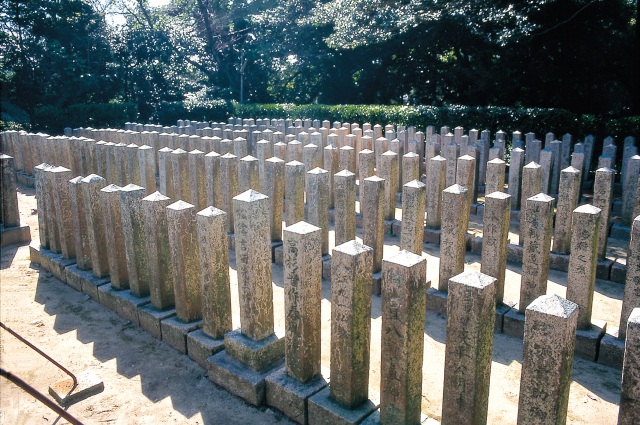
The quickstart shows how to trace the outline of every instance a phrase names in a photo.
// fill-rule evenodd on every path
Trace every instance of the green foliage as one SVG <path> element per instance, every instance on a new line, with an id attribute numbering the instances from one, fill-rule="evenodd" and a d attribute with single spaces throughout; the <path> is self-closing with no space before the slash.
<path id="1" fill-rule="evenodd" d="M 136 105 L 129 103 L 110 103 L 106 104 L 77 104 L 64 108 L 52 105 L 44 105 L 36 107 L 33 114 L 33 125 L 36 129 L 46 131 L 54 134 L 62 132 L 65 127 L 90 127 L 97 128 L 108 127 L 123 128 L 126 121 L 134 121 L 137 117 L 137 110 Z"/>
<path id="2" fill-rule="evenodd" d="M 30 125 L 30 121 L 28 113 L 9 101 L 0 102 L 0 130 L 13 130 L 28 129 Z"/>
<path id="3" fill-rule="evenodd" d="M 233 108 L 232 103 L 228 101 L 217 99 L 217 100 L 174 102 L 161 102 L 157 107 L 154 114 L 158 122 L 163 123 L 174 123 L 179 119 L 186 119 L 198 121 L 223 121 L 230 115 Z"/>

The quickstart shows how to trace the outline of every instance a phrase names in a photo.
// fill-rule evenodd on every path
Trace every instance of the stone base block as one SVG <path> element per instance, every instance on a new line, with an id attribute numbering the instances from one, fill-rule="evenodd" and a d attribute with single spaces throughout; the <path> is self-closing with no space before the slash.
<path id="1" fill-rule="evenodd" d="M 66 277 L 66 283 L 70 286 L 88 295 L 94 300 L 99 301 L 99 294 L 98 289 L 99 287 L 109 283 L 109 276 L 100 278 L 95 276 L 91 271 L 82 270 L 77 267 L 77 265 L 71 265 L 65 269 Z"/>
<path id="2" fill-rule="evenodd" d="M 121 291 L 115 289 L 110 285 L 103 285 L 98 288 L 98 302 L 105 307 L 117 313 L 118 310 L 117 305 L 117 299 L 116 294 Z"/>
<path id="3" fill-rule="evenodd" d="M 612 225 L 610 237 L 616 239 L 618 239 L 628 241 L 630 238 L 630 234 L 631 230 L 630 227 L 627 227 L 616 223 Z"/>
<path id="4" fill-rule="evenodd" d="M 130 321 L 137 326 L 140 326 L 140 322 L 138 312 L 139 307 L 144 305 L 150 303 L 150 297 L 137 297 L 128 290 L 125 290 L 112 293 L 116 299 L 116 312 L 122 317 Z"/>
<path id="5" fill-rule="evenodd" d="M 84 371 L 76 375 L 77 384 L 74 388 L 73 380 L 69 377 L 61 381 L 59 381 L 49 387 L 49 393 L 60 405 L 67 406 L 85 399 L 91 396 L 99 393 L 104 390 L 104 383 L 96 374 L 90 371 Z"/>
<path id="6" fill-rule="evenodd" d="M 620 408 L 619 412 L 618 425 L 636 425 L 640 423 L 640 400 L 635 400 L 621 395 L 620 400 Z"/>
<path id="7" fill-rule="evenodd" d="M 513 308 L 506 312 L 503 317 L 503 332 L 504 334 L 522 339 L 524 338 L 524 333 L 525 315 L 518 312 L 516 303 Z"/>
<path id="8" fill-rule="evenodd" d="M 163 310 L 158 310 L 149 303 L 138 307 L 138 316 L 140 327 L 153 336 L 158 339 L 162 339 L 161 322 L 166 319 L 175 316 L 176 312 L 174 308 Z"/>
<path id="9" fill-rule="evenodd" d="M 622 369 L 624 354 L 625 343 L 618 338 L 618 327 L 610 327 L 600 341 L 599 352 L 597 362 L 604 365 L 620 370 Z"/>
<path id="10" fill-rule="evenodd" d="M 285 344 L 284 335 L 284 329 L 278 328 L 275 333 L 259 341 L 256 341 L 246 336 L 238 329 L 225 334 L 224 338 L 225 350 L 228 355 L 257 371 L 261 370 L 273 363 L 284 357 Z"/>
<path id="11" fill-rule="evenodd" d="M 380 419 L 380 409 L 378 409 L 362 421 L 360 425 L 377 425 L 381 424 Z M 438 425 L 441 423 L 433 419 L 428 417 L 421 412 L 420 425 Z"/>
<path id="12" fill-rule="evenodd" d="M 597 263 L 596 274 L 596 278 L 598 279 L 609 280 L 610 276 L 611 268 L 614 262 L 612 260 L 608 259 L 603 259 L 605 260 L 599 260 Z"/>
<path id="13" fill-rule="evenodd" d="M 401 235 L 402 227 L 402 222 L 397 220 L 392 222 L 391 227 L 392 230 L 391 231 L 393 235 Z"/>
<path id="14" fill-rule="evenodd" d="M 427 311 L 430 311 L 446 316 L 447 312 L 447 293 L 433 288 L 429 288 L 426 292 L 426 305 Z"/>
<path id="15" fill-rule="evenodd" d="M 523 246 L 518 245 L 509 243 L 508 245 L 507 243 L 507 261 L 512 262 L 518 263 L 522 263 L 523 253 Z"/>
<path id="16" fill-rule="evenodd" d="M 271 253 L 272 263 L 274 263 L 278 264 L 276 261 L 276 251 L 279 247 L 280 249 L 280 265 L 282 265 L 283 261 L 282 250 L 283 245 L 283 241 L 271 241 Z"/>
<path id="17" fill-rule="evenodd" d="M 258 372 L 250 368 L 228 355 L 225 349 L 208 359 L 206 365 L 208 372 L 209 379 L 215 384 L 253 405 L 258 406 L 262 405 L 265 401 L 266 386 L 265 379 L 270 373 L 284 365 L 284 357 L 273 364 Z"/>
<path id="18" fill-rule="evenodd" d="M 279 247 L 274 248 L 272 256 L 273 260 L 274 263 L 281 266 L 283 265 L 283 246 L 279 246 Z"/>
<path id="19" fill-rule="evenodd" d="M 483 238 L 478 236 L 475 236 L 471 241 L 471 252 L 475 254 L 481 254 L 482 252 L 482 246 Z"/>
<path id="20" fill-rule="evenodd" d="M 27 243 L 31 242 L 31 238 L 30 227 L 27 225 L 22 225 L 18 225 L 9 227 L 5 227 L 0 225 L 0 247 L 4 247 L 10 245 L 20 243 Z"/>
<path id="21" fill-rule="evenodd" d="M 626 279 L 627 266 L 619 261 L 617 259 L 612 265 L 610 271 L 609 280 L 618 283 L 624 284 Z"/>
<path id="22" fill-rule="evenodd" d="M 353 409 L 349 409 L 334 401 L 330 397 L 330 387 L 325 388 L 308 399 L 308 423 L 311 425 L 344 425 L 359 424 L 368 416 L 378 408 L 379 404 L 379 400 L 366 400 L 357 407 Z"/>
<path id="23" fill-rule="evenodd" d="M 484 204 L 478 204 L 477 208 L 476 209 L 476 215 L 480 217 L 483 217 L 484 215 L 484 211 L 485 207 Z"/>
<path id="24" fill-rule="evenodd" d="M 17 172 L 16 175 L 16 181 L 21 185 L 31 188 L 35 187 L 35 177 L 33 176 L 28 175 L 27 173 L 22 171 L 23 172 Z"/>
<path id="25" fill-rule="evenodd" d="M 423 241 L 426 243 L 430 243 L 438 245 L 440 244 L 440 241 L 441 229 L 425 228 L 424 230 L 424 234 Z"/>
<path id="26" fill-rule="evenodd" d="M 308 424 L 308 399 L 328 385 L 328 381 L 323 375 L 319 375 L 304 384 L 286 374 L 284 366 L 274 371 L 265 378 L 266 388 L 266 404 L 275 408 L 282 412 L 290 419 L 300 424 Z"/>
<path id="27" fill-rule="evenodd" d="M 207 359 L 217 353 L 224 349 L 224 338 L 215 339 L 205 334 L 201 328 L 187 334 L 187 350 L 188 356 L 202 367 L 206 369 L 207 365 Z"/>
<path id="28" fill-rule="evenodd" d="M 70 266 L 76 263 L 75 259 L 65 259 L 62 255 L 43 248 L 34 246 L 35 244 L 30 245 L 31 258 L 39 258 L 40 264 L 43 268 L 51 273 L 62 282 L 66 283 L 66 274 L 65 269 Z M 39 252 L 39 254 L 33 253 L 36 248 Z"/>
<path id="29" fill-rule="evenodd" d="M 474 230 L 468 230 L 465 236 L 465 250 L 467 251 L 471 251 L 472 247 L 472 241 L 476 236 L 477 232 Z"/>
<path id="30" fill-rule="evenodd" d="M 383 224 L 384 230 L 384 234 L 394 234 L 393 231 L 393 227 L 394 223 L 397 223 L 396 220 L 384 220 Z"/>
<path id="31" fill-rule="evenodd" d="M 34 241 L 29 245 L 30 261 L 32 263 L 34 263 L 43 266 L 42 262 L 43 262 L 41 254 L 41 249 L 40 245 L 38 241 Z"/>
<path id="32" fill-rule="evenodd" d="M 233 233 L 228 233 L 228 245 L 229 249 L 235 251 L 235 234 Z"/>
<path id="33" fill-rule="evenodd" d="M 568 254 L 564 254 L 552 252 L 551 251 L 550 256 L 549 265 L 550 269 L 558 270 L 562 271 L 567 272 L 568 270 L 570 255 Z"/>
<path id="34" fill-rule="evenodd" d="M 331 281 L 331 257 L 330 255 L 326 255 L 322 257 L 322 278 L 326 280 Z"/>
<path id="35" fill-rule="evenodd" d="M 512 302 L 508 301 L 501 303 L 496 306 L 496 314 L 494 332 L 497 333 L 503 333 L 504 318 L 505 314 L 511 310 L 516 304 Z"/>
<path id="36" fill-rule="evenodd" d="M 187 334 L 196 330 L 202 326 L 202 320 L 195 321 L 186 323 L 174 316 L 161 321 L 161 328 L 162 340 L 175 349 L 184 354 L 187 354 L 187 341 L 186 343 Z"/>
<path id="37" fill-rule="evenodd" d="M 598 356 L 598 351 L 600 342 L 604 335 L 606 330 L 607 321 L 592 319 L 592 324 L 590 329 L 583 330 L 579 329 L 576 331 L 575 354 L 577 356 L 592 361 L 596 361 Z"/>
<path id="38" fill-rule="evenodd" d="M 382 295 L 381 294 L 382 276 L 382 272 L 376 272 L 378 273 L 373 273 L 372 280 L 372 294 L 378 296 Z"/>

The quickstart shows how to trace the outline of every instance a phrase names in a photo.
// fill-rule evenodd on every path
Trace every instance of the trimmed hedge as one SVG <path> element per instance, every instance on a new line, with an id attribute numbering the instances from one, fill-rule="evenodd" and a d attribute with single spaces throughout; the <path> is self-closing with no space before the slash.
<path id="1" fill-rule="evenodd" d="M 554 132 L 558 139 L 565 133 L 572 133 L 574 140 L 584 138 L 587 134 L 592 134 L 601 140 L 609 135 L 620 141 L 630 135 L 640 138 L 640 116 L 619 117 L 604 115 L 580 114 L 561 109 L 542 108 L 476 107 L 453 105 L 444 107 L 426 106 L 343 105 L 314 105 L 272 104 L 241 104 L 235 103 L 233 112 L 234 116 L 246 118 L 308 118 L 346 122 L 372 123 L 414 126 L 423 131 L 429 125 L 435 126 L 438 133 L 441 126 L 447 125 L 451 127 L 460 126 L 466 128 L 489 129 L 494 133 L 499 130 L 503 130 L 510 136 L 512 131 L 533 132 L 542 140 L 547 132 Z"/>
<path id="2" fill-rule="evenodd" d="M 98 103 L 94 104 L 75 104 L 65 108 L 58 107 L 53 105 L 43 105 L 35 108 L 32 117 L 32 126 L 34 129 L 49 132 L 53 134 L 62 132 L 65 127 L 91 127 L 95 128 L 108 127 L 115 127 L 119 128 L 124 127 L 125 122 L 135 120 L 137 116 L 137 108 L 135 104 L 131 103 Z"/>
<path id="3" fill-rule="evenodd" d="M 223 100 L 207 100 L 209 101 L 191 102 L 162 102 L 156 107 L 154 116 L 157 121 L 166 125 L 174 125 L 180 119 L 187 119 L 195 121 L 223 121 L 233 113 L 233 103 Z"/>

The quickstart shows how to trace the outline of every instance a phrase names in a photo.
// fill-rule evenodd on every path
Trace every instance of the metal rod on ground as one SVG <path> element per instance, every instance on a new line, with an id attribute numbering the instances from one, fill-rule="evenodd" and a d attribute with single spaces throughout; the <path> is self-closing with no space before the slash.
<path id="1" fill-rule="evenodd" d="M 70 393 L 75 389 L 78 384 L 77 379 L 74 374 L 67 369 L 45 353 L 43 352 L 28 341 L 2 323 L 0 321 L 0 326 L 22 342 L 44 357 L 63 371 L 72 378 L 73 382 L 73 386 L 69 392 Z"/>
<path id="2" fill-rule="evenodd" d="M 69 413 L 54 403 L 37 390 L 15 375 L 1 368 L 0 369 L 0 375 L 4 377 L 25 391 L 59 415 L 73 425 L 84 425 L 78 420 Z M 6 328 L 2 324 L 2 328 Z"/>

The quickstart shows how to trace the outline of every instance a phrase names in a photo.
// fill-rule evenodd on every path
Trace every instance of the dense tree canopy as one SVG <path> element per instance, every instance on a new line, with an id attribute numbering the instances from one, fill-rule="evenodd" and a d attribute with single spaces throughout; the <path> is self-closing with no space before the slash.
<path id="1" fill-rule="evenodd" d="M 86 102 L 130 102 L 137 105 L 142 120 L 154 116 L 159 105 L 175 102 L 207 103 L 215 99 L 231 99 L 245 102 L 443 104 L 561 107 L 579 112 L 639 113 L 640 109 L 640 51 L 637 2 L 628 0 L 525 0 L 521 1 L 357 0 L 171 0 L 159 7 L 156 0 L 0 0 L 0 56 L 3 111 L 20 109 L 30 113 L 40 105 L 66 106 Z"/>

